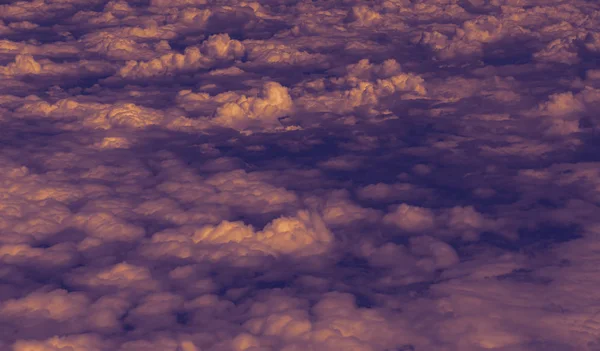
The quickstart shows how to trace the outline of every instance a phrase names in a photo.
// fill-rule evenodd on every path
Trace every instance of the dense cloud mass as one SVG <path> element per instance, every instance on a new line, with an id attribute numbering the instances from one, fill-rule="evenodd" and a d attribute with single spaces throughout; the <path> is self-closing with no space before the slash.
<path id="1" fill-rule="evenodd" d="M 287 0 L 108 0 L 0 1 L 0 351 L 600 351 L 600 158 L 595 146 L 600 128 L 600 4 L 584 0 Z"/>

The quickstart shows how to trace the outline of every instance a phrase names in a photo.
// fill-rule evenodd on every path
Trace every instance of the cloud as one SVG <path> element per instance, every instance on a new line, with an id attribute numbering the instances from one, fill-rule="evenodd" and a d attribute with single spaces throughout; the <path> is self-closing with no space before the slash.
<path id="1" fill-rule="evenodd" d="M 395 60 L 388 60 L 380 65 L 371 65 L 368 60 L 362 60 L 346 67 L 347 76 L 330 79 L 328 83 L 335 91 L 330 93 L 304 94 L 298 101 L 298 105 L 307 111 L 316 112 L 329 111 L 340 114 L 353 112 L 357 109 L 363 109 L 372 114 L 379 114 L 387 110 L 392 99 L 409 99 L 427 95 L 424 79 L 418 75 L 400 72 L 400 66 Z"/>
<path id="2" fill-rule="evenodd" d="M 388 223 L 393 224 L 401 229 L 410 233 L 415 232 L 421 232 L 434 229 L 435 225 L 435 219 L 434 214 L 430 209 L 402 204 L 393 212 L 386 215 L 383 220 Z"/>
<path id="3" fill-rule="evenodd" d="M 243 129 L 260 127 L 263 128 L 272 128 L 278 126 L 279 122 L 278 118 L 283 117 L 292 112 L 293 106 L 293 102 L 287 88 L 276 82 L 268 82 L 264 84 L 260 95 L 255 97 L 253 96 L 248 97 L 244 95 L 239 96 L 235 100 L 228 102 L 217 108 L 212 122 L 218 125 L 229 127 L 236 129 Z"/>
<path id="4" fill-rule="evenodd" d="M 81 316 L 90 303 L 84 294 L 69 294 L 64 290 L 56 290 L 48 293 L 39 292 L 39 293 L 34 292 L 21 299 L 4 301 L 0 310 L 0 314 L 5 317 L 20 318 L 35 318 L 50 319 L 59 322 L 67 321 Z"/>
<path id="5" fill-rule="evenodd" d="M 84 247 L 89 238 L 89 243 L 93 245 L 98 241 L 135 241 L 140 239 L 145 234 L 143 229 L 120 220 L 111 214 L 104 212 L 87 214 L 81 213 L 73 216 L 70 224 L 76 228 L 84 230 L 89 236 L 80 244 Z"/>
<path id="6" fill-rule="evenodd" d="M 241 350 L 482 351 L 599 350 L 597 306 L 600 178 L 597 157 L 599 71 L 595 66 L 600 50 L 596 2 L 580 0 L 354 1 L 61 0 L 5 1 L 0 6 L 0 322 L 0 351 L 220 351 Z"/>
<path id="7" fill-rule="evenodd" d="M 134 39 L 120 36 L 110 32 L 94 32 L 84 36 L 80 40 L 83 44 L 87 52 L 102 55 L 110 59 L 123 60 L 149 59 L 154 56 L 154 48 L 146 44 L 136 42 Z"/>
<path id="8" fill-rule="evenodd" d="M 93 61 L 83 60 L 76 63 L 66 63 L 58 64 L 46 59 L 38 62 L 31 54 L 18 54 L 15 58 L 15 62 L 0 68 L 0 74 L 8 78 L 39 77 L 45 77 L 62 75 L 68 77 L 73 77 L 74 75 L 87 76 L 94 76 L 110 74 L 113 70 L 112 65 L 99 61 Z"/>
<path id="9" fill-rule="evenodd" d="M 283 188 L 274 186 L 252 173 L 248 173 L 242 170 L 237 170 L 228 172 L 221 172 L 214 174 L 201 183 L 194 183 L 195 178 L 190 182 L 185 182 L 181 179 L 170 180 L 159 185 L 159 189 L 181 201 L 188 202 L 196 202 L 200 204 L 214 204 L 225 205 L 230 209 L 244 213 L 256 214 L 277 212 L 294 206 L 298 199 L 294 193 Z M 194 188 L 195 192 L 190 192 L 190 187 Z"/>
<path id="10" fill-rule="evenodd" d="M 301 257 L 322 254 L 326 252 L 333 240 L 333 236 L 321 218 L 316 214 L 305 211 L 300 211 L 293 217 L 283 216 L 275 219 L 266 225 L 261 231 L 256 231 L 252 226 L 239 222 L 223 221 L 216 225 L 208 225 L 200 227 L 186 226 L 176 229 L 168 229 L 153 235 L 151 241 L 141 248 L 141 255 L 150 258 L 166 258 L 170 257 L 200 262 L 209 261 L 224 261 L 243 266 L 248 265 L 254 265 L 253 257 L 290 255 L 294 257 Z"/>
<path id="11" fill-rule="evenodd" d="M 381 18 L 381 15 L 377 12 L 372 10 L 367 6 L 353 6 L 351 10 L 350 10 L 346 19 L 347 21 L 356 23 L 364 26 L 368 26 L 378 22 Z"/>
<path id="12" fill-rule="evenodd" d="M 164 76 L 169 76 L 193 72 L 197 70 L 210 68 L 222 62 L 227 62 L 241 58 L 244 54 L 245 49 L 243 44 L 237 40 L 233 40 L 226 34 L 219 34 L 210 37 L 198 47 L 187 47 L 183 54 L 175 53 L 169 53 L 149 61 L 128 61 L 126 65 L 119 70 L 118 75 L 123 78 L 128 78 L 139 79 Z"/>
<path id="13" fill-rule="evenodd" d="M 107 291 L 126 291 L 133 295 L 146 293 L 157 289 L 159 284 L 152 276 L 148 268 L 142 266 L 138 266 L 125 262 L 121 262 L 100 270 L 89 271 L 85 268 L 75 272 L 67 278 L 72 285 L 86 287 Z"/>
<path id="14" fill-rule="evenodd" d="M 526 116 L 533 118 L 541 118 L 545 134 L 551 136 L 568 136 L 582 131 L 582 127 L 595 129 L 597 125 L 597 119 L 593 117 L 594 105 L 599 98 L 598 90 L 590 86 L 587 86 L 575 93 L 572 91 L 567 91 L 551 94 L 547 100 L 539 103 L 536 109 L 526 112 Z"/>
<path id="15" fill-rule="evenodd" d="M 324 221 L 330 226 L 344 226 L 353 224 L 355 225 L 359 222 L 373 223 L 378 221 L 382 215 L 378 211 L 371 208 L 364 208 L 352 201 L 349 192 L 342 190 L 332 192 L 329 196 L 320 195 L 304 200 L 314 207 L 318 208 L 322 213 Z"/>
<path id="16" fill-rule="evenodd" d="M 432 190 L 430 189 L 421 188 L 410 183 L 395 183 L 391 184 L 381 183 L 370 184 L 356 190 L 356 192 L 358 197 L 364 200 L 370 200 L 376 202 L 392 202 L 395 200 L 412 200 L 428 198 L 432 196 Z"/>
<path id="17" fill-rule="evenodd" d="M 50 104 L 42 100 L 35 100 L 25 104 L 17 110 L 25 116 L 34 118 L 44 116 L 60 120 L 69 120 L 73 118 L 79 119 L 82 123 L 78 125 L 68 125 L 63 128 L 69 129 L 73 128 L 80 129 L 111 129 L 117 127 L 124 127 L 141 128 L 153 125 L 159 124 L 164 118 L 160 111 L 138 106 L 132 103 L 107 104 L 97 103 L 79 102 L 74 99 L 67 98 L 60 100 L 53 104 Z"/>
<path id="18" fill-rule="evenodd" d="M 53 268 L 61 268 L 71 266 L 77 262 L 77 255 L 73 244 L 65 243 L 61 243 L 45 249 L 33 247 L 25 244 L 7 244 L 0 246 L 0 252 L 1 260 L 6 264 L 34 268 L 37 266 L 42 266 L 46 269 Z"/>
<path id="19" fill-rule="evenodd" d="M 330 66 L 327 55 L 311 53 L 281 44 L 266 44 L 249 42 L 247 45 L 249 48 L 247 58 L 253 64 L 258 64 L 267 65 L 271 67 L 283 66 L 287 65 L 299 68 L 305 67 L 307 69 L 324 69 Z M 247 67 L 252 65 L 244 65 Z"/>
<path id="20" fill-rule="evenodd" d="M 444 236 L 448 235 L 453 236 L 457 235 L 467 240 L 475 240 L 481 232 L 488 230 L 502 230 L 503 226 L 502 221 L 488 218 L 480 213 L 471 206 L 457 206 L 439 211 L 434 211 L 428 208 L 410 205 L 404 203 L 397 206 L 395 210 L 390 212 L 383 217 L 383 222 L 398 228 L 408 235 L 413 235 L 417 233 L 431 234 L 435 233 L 440 236 Z"/>
<path id="21" fill-rule="evenodd" d="M 37 62 L 34 59 L 31 55 L 17 55 L 14 64 L 10 64 L 4 68 L 2 74 L 6 76 L 18 75 L 29 74 L 39 74 L 42 70 L 42 66 Z"/>
<path id="22" fill-rule="evenodd" d="M 81 334 L 79 335 L 72 335 L 63 337 L 55 336 L 43 341 L 33 340 L 20 340 L 14 343 L 13 348 L 14 351 L 27 351 L 31 350 L 42 351 L 59 351 L 68 348 L 74 351 L 104 351 L 110 344 L 103 342 L 99 336 L 91 334 Z"/>

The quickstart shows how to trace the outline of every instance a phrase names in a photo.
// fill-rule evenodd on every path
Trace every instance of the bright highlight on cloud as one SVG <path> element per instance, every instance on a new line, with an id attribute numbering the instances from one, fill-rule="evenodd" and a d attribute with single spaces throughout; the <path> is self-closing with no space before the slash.
<path id="1" fill-rule="evenodd" d="M 600 286 L 600 173 L 597 145 L 600 72 L 596 64 L 600 55 L 599 5 L 594 1 L 524 0 L 254 1 L 162 0 L 140 1 L 2 1 L 0 14 L 0 351 L 501 351 L 600 351 L 600 321 L 596 294 Z"/>

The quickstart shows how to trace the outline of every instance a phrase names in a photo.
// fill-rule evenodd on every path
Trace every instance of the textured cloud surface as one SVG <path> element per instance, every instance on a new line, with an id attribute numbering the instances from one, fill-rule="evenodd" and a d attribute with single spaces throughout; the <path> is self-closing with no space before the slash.
<path id="1" fill-rule="evenodd" d="M 0 1 L 0 351 L 600 351 L 600 162 L 598 147 L 600 92 L 600 4 L 583 0 L 394 0 L 380 1 L 96 0 Z"/>

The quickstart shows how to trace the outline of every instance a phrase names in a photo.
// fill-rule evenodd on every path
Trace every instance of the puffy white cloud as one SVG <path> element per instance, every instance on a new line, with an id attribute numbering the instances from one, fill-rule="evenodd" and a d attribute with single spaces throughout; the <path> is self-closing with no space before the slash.
<path id="1" fill-rule="evenodd" d="M 0 261 L 8 264 L 22 266 L 31 266 L 29 267 L 41 266 L 45 269 L 57 267 L 58 268 L 71 265 L 75 263 L 77 258 L 76 249 L 73 244 L 67 243 L 62 243 L 53 246 L 46 249 L 33 247 L 25 244 L 8 244 L 0 246 Z"/>
<path id="2" fill-rule="evenodd" d="M 135 308 L 131 309 L 128 313 L 125 321 L 137 329 L 152 330 L 158 330 L 167 328 L 177 323 L 177 317 L 176 313 L 183 309 L 184 299 L 180 296 L 168 293 L 155 293 L 144 297 L 142 301 L 139 302 Z"/>
<path id="3" fill-rule="evenodd" d="M 173 1 L 159 0 L 151 0 L 150 3 L 151 6 L 162 8 L 169 7 L 194 7 L 200 5 L 204 5 L 207 3 L 206 0 L 177 0 Z"/>
<path id="4" fill-rule="evenodd" d="M 580 39 L 575 36 L 557 39 L 552 41 L 544 48 L 533 55 L 536 60 L 542 62 L 547 62 L 569 64 L 575 64 L 579 62 L 578 49 L 576 41 Z"/>
<path id="5" fill-rule="evenodd" d="M 122 297 L 107 295 L 101 297 L 92 304 L 86 311 L 86 321 L 92 329 L 103 333 L 106 332 L 116 332 L 122 327 L 121 322 L 121 318 L 127 311 L 131 304 L 131 303 Z"/>
<path id="6" fill-rule="evenodd" d="M 42 70 L 42 66 L 30 55 L 17 55 L 14 63 L 4 67 L 1 73 L 6 76 L 18 75 L 31 74 L 39 74 Z"/>
<path id="7" fill-rule="evenodd" d="M 387 350 L 598 350 L 599 338 L 597 298 L 600 177 L 595 156 L 600 79 L 594 64 L 600 50 L 597 22 L 599 6 L 593 1 L 480 0 L 302 1 L 136 0 L 5 1 L 0 7 L 0 277 L 0 351 L 74 351 Z"/>
<path id="8" fill-rule="evenodd" d="M 239 96 L 235 100 L 225 103 L 216 110 L 215 115 L 212 122 L 218 125 L 229 127 L 239 130 L 257 128 L 272 128 L 280 125 L 278 119 L 291 113 L 294 105 L 287 88 L 276 82 L 268 82 L 264 84 L 260 95 L 255 97 L 253 96 L 248 97 L 244 95 Z"/>
<path id="9" fill-rule="evenodd" d="M 100 212 L 96 213 L 79 213 L 72 217 L 71 224 L 74 227 L 85 231 L 88 235 L 85 240 L 79 244 L 80 249 L 84 250 L 90 246 L 92 247 L 102 242 L 110 242 L 114 241 L 131 242 L 137 241 L 145 235 L 144 229 L 126 222 L 107 212 Z"/>
<path id="10" fill-rule="evenodd" d="M 248 48 L 247 58 L 254 64 L 258 63 L 271 66 L 284 65 L 288 65 L 296 67 L 304 67 L 312 69 L 321 69 L 329 67 L 328 56 L 321 54 L 314 54 L 281 44 L 268 44 L 248 42 L 243 42 Z"/>
<path id="11" fill-rule="evenodd" d="M 305 202 L 319 209 L 323 216 L 324 221 L 330 226 L 344 226 L 354 224 L 358 222 L 374 223 L 380 219 L 381 215 L 379 211 L 369 208 L 364 208 L 354 202 L 350 198 L 350 194 L 346 191 L 340 190 L 332 193 L 328 196 L 320 196 L 306 199 Z"/>
<path id="12" fill-rule="evenodd" d="M 257 175 L 240 170 L 216 173 L 201 182 L 193 176 L 192 181 L 186 182 L 179 172 L 179 179 L 171 180 L 158 185 L 159 190 L 181 201 L 188 203 L 197 203 L 199 207 L 186 212 L 191 216 L 197 212 L 207 212 L 207 205 L 224 205 L 233 211 L 254 214 L 281 212 L 289 208 L 295 208 L 298 200 L 297 194 L 282 187 L 270 185 L 268 180 L 262 179 Z M 215 208 L 216 213 L 227 213 Z"/>
<path id="13" fill-rule="evenodd" d="M 311 94 L 307 93 L 297 100 L 297 104 L 303 109 L 313 112 L 349 113 L 358 108 L 369 111 L 370 114 L 378 115 L 383 112 L 387 113 L 393 99 L 410 99 L 425 96 L 427 92 L 424 79 L 419 75 L 401 72 L 400 66 L 395 60 L 388 60 L 379 65 L 371 65 L 368 60 L 361 60 L 357 63 L 347 66 L 345 70 L 347 75 L 339 78 L 330 79 L 327 83 L 337 91 L 327 93 Z"/>
<path id="14" fill-rule="evenodd" d="M 146 350 L 159 351 L 163 350 L 168 351 L 197 351 L 199 350 L 192 341 L 186 340 L 179 341 L 172 338 L 166 337 L 158 337 L 148 340 L 144 340 L 128 341 L 122 344 L 119 350 L 122 351 L 139 351 Z"/>
<path id="15" fill-rule="evenodd" d="M 125 262 L 121 262 L 100 270 L 95 270 L 82 269 L 78 271 L 74 271 L 68 278 L 71 284 L 99 289 L 99 291 L 114 291 L 134 293 L 142 293 L 156 290 L 159 286 L 159 282 L 153 279 L 152 275 L 149 269 L 142 266 L 138 266 Z"/>
<path id="16" fill-rule="evenodd" d="M 284 253 L 311 254 L 323 253 L 333 239 L 332 235 L 321 218 L 318 215 L 304 211 L 299 211 L 296 217 L 283 217 L 276 219 L 267 225 L 261 232 L 257 233 L 257 239 L 266 244 L 274 250 Z"/>
<path id="17" fill-rule="evenodd" d="M 4 231 L 0 238 L 0 242 L 8 244 L 26 244 L 39 240 L 43 240 L 64 229 L 72 213 L 64 204 L 64 202 L 75 201 L 83 194 L 75 188 L 57 181 L 52 181 L 34 173 L 27 167 L 23 166 L 19 167 L 11 162 L 2 166 L 3 176 L 0 182 L 0 189 L 4 195 L 0 199 L 0 230 Z M 6 248 L 8 256 L 12 252 L 19 252 L 23 250 L 23 254 L 38 257 L 43 260 L 41 252 L 30 247 L 18 246 L 11 248 Z M 60 256 L 61 249 L 55 253 Z"/>
<path id="18" fill-rule="evenodd" d="M 154 56 L 153 48 L 146 44 L 142 44 L 137 42 L 133 39 L 120 36 L 110 32 L 95 32 L 87 35 L 80 39 L 80 40 L 84 45 L 86 51 L 92 53 L 103 55 L 110 59 L 129 60 L 133 60 L 148 59 Z"/>
<path id="19" fill-rule="evenodd" d="M 80 102 L 74 99 L 62 99 L 53 104 L 50 104 L 42 100 L 33 101 L 25 104 L 19 108 L 19 112 L 32 118 L 37 118 L 44 116 L 60 120 L 69 120 L 75 117 L 81 120 L 82 123 L 78 125 L 65 124 L 63 128 L 68 129 L 103 129 L 105 130 L 118 127 L 142 128 L 158 124 L 162 122 L 165 116 L 160 112 L 149 108 L 141 107 L 132 103 L 107 104 Z"/>
<path id="20" fill-rule="evenodd" d="M 466 240 L 476 240 L 481 232 L 488 230 L 503 230 L 503 222 L 500 220 L 494 220 L 480 213 L 471 206 L 464 207 L 460 206 L 439 210 L 433 210 L 428 208 L 410 205 L 403 203 L 387 214 L 383 218 L 384 223 L 397 227 L 403 232 L 407 234 L 412 235 L 419 233 L 438 236 L 459 236 Z"/>
<path id="21" fill-rule="evenodd" d="M 378 22 L 381 20 L 381 16 L 378 12 L 374 11 L 367 6 L 363 5 L 353 6 L 351 10 L 350 10 L 346 19 L 351 22 L 354 22 L 360 25 L 364 26 L 368 26 Z"/>
<path id="22" fill-rule="evenodd" d="M 25 20 L 34 21 L 42 20 L 46 16 L 54 16 L 65 12 L 70 13 L 78 5 L 85 3 L 85 2 L 76 0 L 68 1 L 61 1 L 54 3 L 47 3 L 42 0 L 31 1 L 33 2 L 18 1 L 8 4 L 0 5 L 0 10 L 2 14 L 0 18 L 12 20 Z M 91 3 L 98 3 L 96 0 Z"/>
<path id="23" fill-rule="evenodd" d="M 595 110 L 595 105 L 600 98 L 599 90 L 586 85 L 585 87 L 575 94 L 571 91 L 551 94 L 546 101 L 539 103 L 538 106 L 530 111 L 526 111 L 525 115 L 534 118 L 541 118 L 545 134 L 552 136 L 567 136 L 581 131 L 583 126 L 580 122 L 587 117 L 589 125 L 588 128 L 597 128 L 598 121 L 595 117 L 591 116 Z"/>
<path id="24" fill-rule="evenodd" d="M 74 351 L 104 351 L 111 347 L 110 343 L 104 342 L 100 336 L 92 334 L 77 334 L 79 335 L 61 336 L 55 336 L 43 341 L 35 340 L 20 340 L 14 343 L 13 347 L 13 351 L 59 351 L 67 349 Z"/>
<path id="25" fill-rule="evenodd" d="M 347 76 L 347 80 L 357 79 L 372 80 L 379 78 L 388 78 L 402 72 L 400 64 L 395 59 L 389 59 L 380 64 L 373 64 L 367 59 L 363 59 L 354 64 L 348 65 L 346 68 Z"/>
<path id="26" fill-rule="evenodd" d="M 480 213 L 471 206 L 461 207 L 462 206 L 457 206 L 450 209 L 444 213 L 446 224 L 451 231 L 459 233 L 464 238 L 471 239 L 477 237 L 479 233 L 488 230 L 500 229 L 501 223 L 490 219 Z"/>
<path id="27" fill-rule="evenodd" d="M 301 257 L 322 254 L 326 252 L 332 244 L 333 235 L 318 214 L 300 210 L 294 217 L 279 217 L 270 222 L 260 231 L 255 231 L 253 227 L 240 222 L 223 221 L 217 225 L 208 225 L 200 227 L 182 227 L 178 229 L 170 229 L 154 234 L 151 240 L 141 248 L 141 255 L 152 258 L 167 258 L 172 257 L 203 262 L 204 260 L 219 261 L 229 261 L 242 266 L 252 264 L 251 257 L 290 255 L 294 257 Z"/>
<path id="28" fill-rule="evenodd" d="M 371 350 L 391 348 L 410 344 L 419 339 L 411 330 L 410 326 L 404 322 L 376 309 L 369 309 L 357 308 L 355 299 L 352 295 L 333 292 L 325 294 L 319 302 L 311 308 L 313 313 L 318 319 L 315 324 L 312 339 L 317 349 L 333 350 L 340 345 L 361 350 Z"/>
<path id="29" fill-rule="evenodd" d="M 83 60 L 73 63 L 55 63 L 47 59 L 36 60 L 31 54 L 17 54 L 14 63 L 10 63 L 6 66 L 0 68 L 0 74 L 6 78 L 34 76 L 45 77 L 62 75 L 68 77 L 101 75 L 110 73 L 114 70 L 113 65 L 99 61 L 93 61 Z M 53 50 L 53 48 L 48 48 L 48 50 Z"/>
<path id="30" fill-rule="evenodd" d="M 437 240 L 429 236 L 420 236 L 410 238 L 411 250 L 414 254 L 430 256 L 432 257 L 429 259 L 422 260 L 416 264 L 422 267 L 440 269 L 451 267 L 459 262 L 459 258 L 455 250 L 449 245 L 439 240 Z"/>
<path id="31" fill-rule="evenodd" d="M 187 47 L 183 54 L 173 53 L 169 53 L 153 60 L 140 62 L 136 61 L 128 61 L 126 65 L 119 70 L 119 76 L 125 78 L 139 79 L 172 75 L 182 73 L 187 73 L 202 69 L 209 68 L 221 62 L 228 62 L 242 57 L 245 51 L 244 45 L 240 42 L 232 39 L 226 34 L 219 34 L 210 37 L 198 47 Z"/>
<path id="32" fill-rule="evenodd" d="M 397 319 L 377 310 L 358 308 L 353 295 L 333 292 L 323 295 L 311 308 L 307 309 L 308 301 L 276 293 L 263 296 L 250 307 L 251 318 L 244 324 L 245 332 L 241 332 L 233 339 L 231 346 L 236 350 L 245 350 L 252 347 L 264 347 L 273 345 L 284 350 L 299 350 L 303 348 L 313 350 L 334 350 L 338 347 L 360 350 L 372 350 L 392 348 L 410 344 L 409 342 L 420 339 L 409 330 L 409 326 Z M 394 327 L 399 329 L 394 332 Z"/>
<path id="33" fill-rule="evenodd" d="M 383 218 L 384 222 L 392 224 L 409 233 L 414 233 L 427 231 L 435 229 L 435 217 L 434 212 L 426 208 L 404 204 L 400 204 L 394 212 L 389 213 Z"/>
<path id="34" fill-rule="evenodd" d="M 63 322 L 71 320 L 75 318 L 79 318 L 85 314 L 89 304 L 88 298 L 83 293 L 69 293 L 64 290 L 55 290 L 50 292 L 34 292 L 20 299 L 13 299 L 5 301 L 1 304 L 0 313 L 3 317 L 22 318 L 50 319 L 59 322 Z"/>

